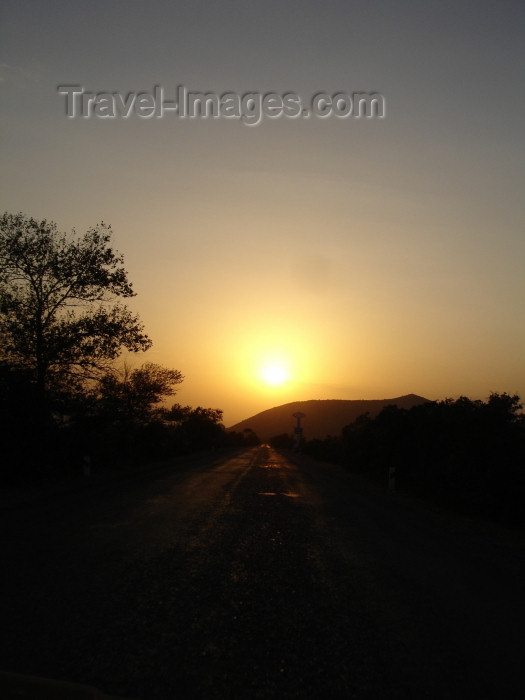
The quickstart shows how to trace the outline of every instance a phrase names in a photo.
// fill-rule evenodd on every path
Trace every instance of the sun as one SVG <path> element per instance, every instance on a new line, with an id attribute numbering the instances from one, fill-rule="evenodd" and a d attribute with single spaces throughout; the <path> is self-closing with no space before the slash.
<path id="1" fill-rule="evenodd" d="M 289 373 L 283 365 L 275 364 L 270 364 L 263 367 L 261 371 L 261 378 L 268 384 L 273 386 L 277 386 L 282 384 L 289 379 Z"/>

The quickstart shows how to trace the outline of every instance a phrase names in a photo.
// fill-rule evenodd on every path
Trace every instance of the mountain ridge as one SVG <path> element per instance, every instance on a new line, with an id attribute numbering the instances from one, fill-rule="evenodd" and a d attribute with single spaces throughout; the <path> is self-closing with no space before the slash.
<path id="1" fill-rule="evenodd" d="M 408 409 L 416 405 L 431 401 L 415 394 L 409 394 L 389 399 L 314 399 L 291 402 L 262 411 L 229 427 L 228 431 L 242 432 L 247 429 L 254 431 L 262 441 L 268 441 L 271 437 L 284 433 L 292 434 L 296 423 L 292 414 L 299 411 L 305 414 L 302 424 L 303 428 L 303 434 L 306 440 L 317 438 L 323 439 L 328 435 L 339 435 L 343 427 L 353 422 L 358 416 L 368 412 L 372 418 L 388 405 L 396 405 L 400 408 Z"/>

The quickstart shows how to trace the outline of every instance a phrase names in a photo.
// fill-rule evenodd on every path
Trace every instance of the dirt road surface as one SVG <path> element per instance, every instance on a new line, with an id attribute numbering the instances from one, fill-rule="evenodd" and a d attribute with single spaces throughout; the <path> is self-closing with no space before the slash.
<path id="1" fill-rule="evenodd" d="M 189 463 L 16 505 L 5 503 L 0 510 L 2 561 L 0 612 L 0 670 L 92 685 L 106 693 L 145 700 L 181 698 L 373 698 L 382 699 L 522 698 L 525 627 L 524 533 L 456 517 L 415 499 L 378 488 L 335 468 L 299 456 L 283 455 L 265 446 L 238 452 L 224 452 L 198 457 Z"/>

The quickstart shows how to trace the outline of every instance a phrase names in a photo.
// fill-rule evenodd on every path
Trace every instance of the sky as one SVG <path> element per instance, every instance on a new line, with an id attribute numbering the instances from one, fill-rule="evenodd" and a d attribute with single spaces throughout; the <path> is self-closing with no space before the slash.
<path id="1" fill-rule="evenodd" d="M 110 225 L 137 295 L 131 302 L 154 344 L 146 354 L 126 358 L 135 367 L 149 360 L 181 371 L 185 378 L 175 398 L 180 404 L 223 409 L 227 426 L 273 406 L 296 400 L 388 398 L 413 393 L 435 400 L 463 395 L 486 400 L 492 391 L 525 394 L 525 243 L 524 210 L 525 6 L 521 2 L 306 0 L 145 1 L 131 0 L 3 0 L 0 31 L 1 167 L 0 210 L 55 221 L 61 230 L 82 232 L 102 221 Z M 307 110 L 314 94 L 378 93 L 383 99 L 384 116 L 291 115 L 265 116 L 252 126 L 235 117 L 183 118 L 171 110 L 147 119 L 131 110 L 129 117 L 101 118 L 105 108 L 68 118 L 62 86 L 79 86 L 86 92 L 126 97 L 163 88 L 166 100 L 175 100 L 178 85 L 190 92 L 299 96 Z"/>

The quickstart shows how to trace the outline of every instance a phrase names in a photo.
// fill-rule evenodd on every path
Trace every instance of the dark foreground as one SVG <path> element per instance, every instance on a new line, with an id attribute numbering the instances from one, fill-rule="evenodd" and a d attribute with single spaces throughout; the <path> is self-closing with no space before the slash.
<path id="1" fill-rule="evenodd" d="M 118 483 L 1 510 L 2 576 L 0 606 L 0 670 L 92 685 L 109 694 L 146 700 L 181 698 L 465 698 L 521 698 L 525 624 L 523 535 L 447 515 L 400 495 L 377 490 L 333 468 L 301 459 L 294 463 L 265 446 L 228 457 L 201 458 L 184 471 L 130 478 Z"/>

